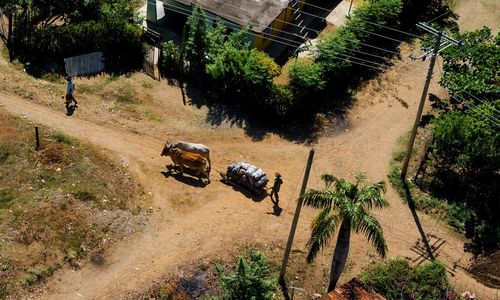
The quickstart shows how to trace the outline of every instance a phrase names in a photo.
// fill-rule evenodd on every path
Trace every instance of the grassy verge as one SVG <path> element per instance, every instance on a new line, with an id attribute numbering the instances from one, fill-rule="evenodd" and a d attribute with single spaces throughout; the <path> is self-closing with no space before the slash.
<path id="1" fill-rule="evenodd" d="M 104 245 L 111 240 L 122 237 L 139 228 L 139 221 L 146 216 L 141 212 L 144 205 L 141 190 L 122 166 L 109 160 L 99 151 L 60 132 L 51 132 L 45 128 L 40 128 L 42 147 L 38 152 L 34 150 L 33 125 L 19 118 L 15 118 L 0 110 L 0 297 L 13 296 L 35 284 L 43 281 L 64 265 L 77 267 L 82 258 L 93 255 L 104 249 Z"/>
<path id="2" fill-rule="evenodd" d="M 409 133 L 405 134 L 398 139 L 390 163 L 390 170 L 388 176 L 389 181 L 398 192 L 404 201 L 413 201 L 417 209 L 435 217 L 441 220 L 445 220 L 447 224 L 460 231 L 464 231 L 464 222 L 466 218 L 464 210 L 460 206 L 460 204 L 449 204 L 446 200 L 437 198 L 421 189 L 414 181 L 413 178 L 416 173 L 423 155 L 424 149 L 426 144 L 430 140 L 431 132 L 430 125 L 418 131 L 411 157 L 407 174 L 406 188 L 404 182 L 401 178 L 401 169 L 404 159 L 407 145 L 409 137 Z"/>

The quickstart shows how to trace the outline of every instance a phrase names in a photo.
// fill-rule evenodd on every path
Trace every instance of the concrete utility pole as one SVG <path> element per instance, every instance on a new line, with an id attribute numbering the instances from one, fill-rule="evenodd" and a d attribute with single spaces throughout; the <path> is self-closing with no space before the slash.
<path id="1" fill-rule="evenodd" d="M 302 201 L 301 196 L 305 193 L 314 155 L 315 150 L 311 147 L 309 154 L 300 193 L 299 199 L 296 208 L 290 231 L 287 243 L 279 277 L 279 282 L 283 284 L 285 283 L 284 277 L 291 248 L 293 241 L 297 225 L 301 210 L 302 205 Z"/>
<path id="2" fill-rule="evenodd" d="M 409 163 L 417 131 L 420 121 L 425 101 L 426 100 L 429 87 L 432 77 L 436 59 L 441 45 L 441 39 L 443 35 L 443 32 L 440 32 L 435 41 L 433 52 L 430 63 L 425 84 L 423 90 L 417 114 L 412 131 L 408 144 L 405 159 L 401 171 L 401 178 L 406 181 L 406 176 Z"/>

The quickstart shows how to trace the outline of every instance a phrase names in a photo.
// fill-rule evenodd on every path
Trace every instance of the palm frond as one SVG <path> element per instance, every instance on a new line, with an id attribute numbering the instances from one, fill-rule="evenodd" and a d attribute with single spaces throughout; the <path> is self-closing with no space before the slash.
<path id="1" fill-rule="evenodd" d="M 386 192 L 385 181 L 381 181 L 376 183 L 363 186 L 359 191 L 355 201 L 366 205 L 368 209 L 371 209 L 373 206 L 377 208 L 381 208 L 389 206 L 388 201 L 382 197 L 382 193 Z"/>
<path id="2" fill-rule="evenodd" d="M 338 179 L 335 183 L 335 189 L 337 193 L 337 194 L 344 195 L 349 198 L 353 199 L 357 192 L 357 186 L 348 181 L 342 178 Z"/>
<path id="3" fill-rule="evenodd" d="M 332 206 L 335 206 L 335 191 L 328 189 L 322 190 L 309 190 L 300 198 L 303 202 L 303 204 L 314 208 L 321 209 L 326 209 L 331 210 Z"/>
<path id="4" fill-rule="evenodd" d="M 332 215 L 329 210 L 323 209 L 314 219 L 311 225 L 312 232 L 311 233 L 311 237 L 307 244 L 308 252 L 307 259 L 308 263 L 312 262 L 319 252 L 322 249 L 326 246 L 335 232 L 337 227 L 339 223 L 339 217 L 336 215 Z"/>
<path id="5" fill-rule="evenodd" d="M 344 201 L 338 205 L 338 210 L 340 215 L 354 228 L 356 228 L 362 221 L 364 217 L 367 213 L 364 208 L 362 204 L 351 201 Z"/>
<path id="6" fill-rule="evenodd" d="M 354 227 L 355 231 L 363 233 L 367 237 L 368 241 L 372 243 L 375 247 L 377 251 L 380 256 L 385 257 L 387 251 L 387 247 L 386 242 L 383 235 L 383 230 L 380 224 L 373 216 L 369 214 L 365 214 L 361 222 Z"/>
<path id="7" fill-rule="evenodd" d="M 326 188 L 328 188 L 332 185 L 331 184 L 337 181 L 337 178 L 333 175 L 329 173 L 325 173 L 321 175 L 321 181 L 322 179 L 325 183 Z"/>
<path id="8" fill-rule="evenodd" d="M 359 171 L 355 173 L 355 177 L 357 181 L 356 184 L 357 186 L 360 183 L 364 182 L 366 180 L 366 176 L 365 173 L 361 172 L 359 172 Z"/>

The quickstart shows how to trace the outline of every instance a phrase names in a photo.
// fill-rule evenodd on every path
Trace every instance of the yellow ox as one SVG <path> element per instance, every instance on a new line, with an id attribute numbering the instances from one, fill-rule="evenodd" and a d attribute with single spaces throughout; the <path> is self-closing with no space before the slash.
<path id="1" fill-rule="evenodd" d="M 196 176 L 201 180 L 201 177 L 206 177 L 210 183 L 209 174 L 207 171 L 207 163 L 206 159 L 202 156 L 196 153 L 187 152 L 180 149 L 165 145 L 165 147 L 162 152 L 162 156 L 169 156 L 172 160 L 174 164 L 179 167 L 181 173 L 185 172 L 184 171 L 184 167 L 188 168 L 195 172 Z"/>

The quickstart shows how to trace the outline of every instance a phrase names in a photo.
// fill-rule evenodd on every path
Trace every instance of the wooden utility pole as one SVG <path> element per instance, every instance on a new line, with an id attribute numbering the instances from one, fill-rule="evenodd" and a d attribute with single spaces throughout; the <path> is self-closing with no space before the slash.
<path id="1" fill-rule="evenodd" d="M 309 154 L 302 184 L 298 201 L 295 212 L 290 231 L 286 247 L 279 277 L 279 282 L 283 284 L 285 283 L 284 278 L 288 260 L 296 229 L 301 210 L 302 205 L 302 201 L 301 197 L 305 192 L 311 168 L 314 155 L 314 150 L 315 149 L 311 148 Z"/>
<path id="2" fill-rule="evenodd" d="M 351 11 L 353 3 L 353 0 L 351 0 L 347 16 L 349 19 L 351 16 Z"/>
<path id="3" fill-rule="evenodd" d="M 421 117 L 423 110 L 424 105 L 427 95 L 435 64 L 441 44 L 441 39 L 443 34 L 441 31 L 437 37 L 436 36 L 433 52 L 430 63 L 425 84 L 423 90 L 417 114 L 408 144 L 405 159 L 401 171 L 401 179 L 406 180 L 407 171 L 415 139 L 418 127 Z"/>

